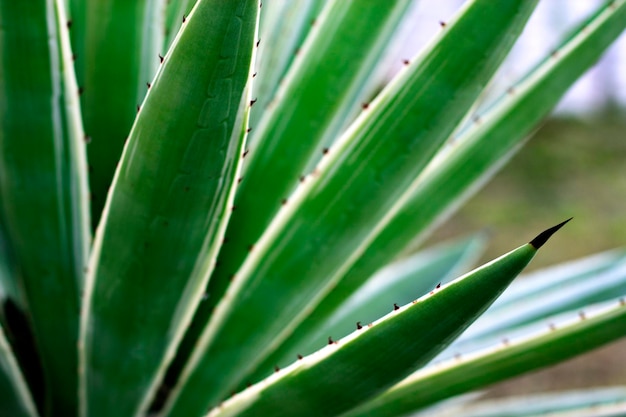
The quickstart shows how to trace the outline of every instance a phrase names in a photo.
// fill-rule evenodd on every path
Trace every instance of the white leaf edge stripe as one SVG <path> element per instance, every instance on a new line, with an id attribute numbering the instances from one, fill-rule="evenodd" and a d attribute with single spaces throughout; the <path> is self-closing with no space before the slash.
<path id="1" fill-rule="evenodd" d="M 6 338 L 1 325 L 0 326 L 0 372 L 3 372 L 12 381 L 15 392 L 18 396 L 18 400 L 24 407 L 29 416 L 36 417 L 38 415 L 31 395 L 16 359 Z"/>
<path id="2" fill-rule="evenodd" d="M 626 309 L 626 297 L 587 307 L 584 312 L 568 312 L 552 319 L 548 323 L 542 325 L 543 329 L 531 334 L 526 334 L 501 339 L 501 343 L 473 352 L 461 354 L 449 359 L 444 360 L 438 363 L 434 363 L 417 371 L 392 387 L 385 394 L 390 393 L 394 390 L 402 388 L 415 382 L 427 379 L 432 375 L 442 373 L 454 368 L 463 363 L 480 360 L 502 351 L 515 348 L 526 343 L 530 343 L 545 336 L 572 331 L 578 327 L 593 320 L 600 320 L 604 317 Z M 530 327 L 535 327 L 538 323 L 532 323 Z"/>

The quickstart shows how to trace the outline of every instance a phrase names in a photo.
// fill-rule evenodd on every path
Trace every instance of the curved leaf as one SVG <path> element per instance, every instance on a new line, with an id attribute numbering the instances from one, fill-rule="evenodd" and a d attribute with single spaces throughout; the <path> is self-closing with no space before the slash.
<path id="1" fill-rule="evenodd" d="M 307 345 L 301 341 L 299 345 L 284 344 L 258 367 L 258 371 L 248 377 L 248 381 L 258 381 L 277 365 L 282 367 L 292 362 L 297 354 L 307 355 L 319 349 L 328 335 L 338 338 L 343 337 L 352 332 L 357 320 L 367 324 L 384 315 L 394 303 L 401 305 L 408 303 L 418 294 L 425 294 L 440 284 L 445 283 L 467 270 L 469 265 L 473 264 L 484 245 L 484 236 L 476 236 L 459 242 L 444 244 L 422 251 L 386 267 L 373 276 L 338 309 L 314 332 L 307 335 Z"/>
<path id="2" fill-rule="evenodd" d="M 12 299 L 29 318 L 44 370 L 46 408 L 59 415 L 72 416 L 76 411 L 78 318 L 80 295 L 83 284 L 90 238 L 86 163 L 77 87 L 72 65 L 72 57 L 63 0 L 40 0 L 33 2 L 4 1 L 0 2 L 0 25 L 2 32 L 0 40 L 0 216 L 9 251 L 15 262 L 15 286 L 23 293 L 11 295 Z"/>
<path id="3" fill-rule="evenodd" d="M 421 62 L 410 65 L 376 99 L 330 153 L 316 172 L 307 179 L 277 216 L 261 239 L 248 249 L 250 254 L 233 279 L 228 291 L 216 307 L 173 394 L 172 403 L 195 403 L 195 414 L 221 400 L 239 384 L 245 381 L 246 375 L 279 345 L 331 288 L 387 223 L 398 204 L 397 200 L 460 121 L 502 60 L 536 4 L 528 0 L 507 2 L 505 8 L 488 0 L 471 1 L 460 13 L 457 21 L 448 25 L 432 48 L 424 52 Z M 492 13 L 499 17 L 487 32 L 479 23 Z M 175 405 L 169 412 L 177 413 Z"/>
<path id="4" fill-rule="evenodd" d="M 373 323 L 361 327 L 357 323 L 357 330 L 349 336 L 335 342 L 329 338 L 329 346 L 305 358 L 301 359 L 286 369 L 237 395 L 214 410 L 209 416 L 216 417 L 238 416 L 243 417 L 264 415 L 273 417 L 337 415 L 348 410 L 381 391 L 398 379 L 425 364 L 465 329 L 492 303 L 531 260 L 541 243 L 535 239 L 529 244 L 524 245 L 481 267 L 402 307 L 395 306 L 391 313 Z M 559 229 L 560 225 L 547 231 L 548 235 Z M 283 398 L 289 398 L 289 407 L 282 403 Z"/>
<path id="5" fill-rule="evenodd" d="M 257 0 L 227 1 L 201 0 L 193 10 L 175 44 L 166 57 L 134 125 L 119 166 L 95 240 L 88 278 L 81 324 L 81 412 L 83 416 L 131 415 L 147 407 L 159 378 L 163 373 L 201 297 L 221 242 L 229 215 L 239 170 L 249 108 L 249 88 L 259 5 Z"/>
<path id="6" fill-rule="evenodd" d="M 525 337 L 520 340 L 506 340 L 497 346 L 471 354 L 459 356 L 416 372 L 378 397 L 362 405 L 344 417 L 380 416 L 382 412 L 385 416 L 401 416 L 449 397 L 482 388 L 505 379 L 554 364 L 598 347 L 622 337 L 626 332 L 626 301 L 622 299 L 612 306 L 594 314 L 585 314 L 565 324 L 553 324 L 549 329 Z"/>
<path id="7" fill-rule="evenodd" d="M 0 325 L 0 416 L 23 417 L 37 417 L 37 412 L 31 396 L 10 346 L 4 335 L 2 325 Z"/>

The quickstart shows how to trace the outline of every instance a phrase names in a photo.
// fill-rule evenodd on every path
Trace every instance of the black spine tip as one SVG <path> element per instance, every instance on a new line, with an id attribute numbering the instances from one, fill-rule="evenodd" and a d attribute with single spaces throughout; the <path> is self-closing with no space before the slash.
<path id="1" fill-rule="evenodd" d="M 548 241 L 550 237 L 573 218 L 569 218 L 561 223 L 546 230 L 541 233 L 528 243 L 536 249 L 538 249 L 544 245 Z"/>

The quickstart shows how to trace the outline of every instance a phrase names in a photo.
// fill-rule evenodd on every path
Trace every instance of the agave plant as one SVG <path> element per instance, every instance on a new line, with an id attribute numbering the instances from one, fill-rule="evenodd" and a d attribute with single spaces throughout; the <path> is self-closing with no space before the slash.
<path id="1" fill-rule="evenodd" d="M 509 253 L 459 277 L 482 244 L 479 236 L 415 253 L 407 253 L 514 153 L 575 80 L 588 70 L 626 26 L 626 1 L 609 1 L 570 34 L 553 53 L 478 114 L 474 111 L 488 83 L 521 32 L 538 1 L 469 0 L 418 56 L 405 60 L 403 68 L 383 89 L 377 67 L 411 1 L 281 1 L 233 0 L 166 1 L 0 0 L 0 147 L 2 327 L 0 333 L 0 414 L 10 416 L 307 416 L 397 416 L 423 410 L 430 415 L 489 415 L 504 410 L 527 416 L 556 411 L 593 415 L 619 415 L 626 401 L 623 387 L 537 400 L 534 407 L 476 401 L 475 391 L 518 374 L 550 365 L 624 336 L 626 329 L 624 251 L 608 252 L 520 280 L 494 302 L 563 222 L 540 233 Z"/>

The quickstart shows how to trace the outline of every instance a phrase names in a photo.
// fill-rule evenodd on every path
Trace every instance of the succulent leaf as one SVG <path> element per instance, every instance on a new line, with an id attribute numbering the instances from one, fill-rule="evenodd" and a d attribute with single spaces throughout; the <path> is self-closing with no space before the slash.
<path id="1" fill-rule="evenodd" d="M 621 249 L 530 275 L 499 296 L 563 222 L 503 256 L 452 281 L 473 257 L 480 238 L 411 255 L 430 233 L 510 158 L 570 87 L 626 29 L 626 0 L 607 0 L 542 61 L 496 99 L 488 102 L 489 84 L 539 0 L 467 0 L 451 21 L 432 23 L 438 34 L 388 82 L 380 77 L 395 38 L 417 0 L 381 1 L 335 0 L 201 0 L 0 0 L 0 417 L 213 416 L 440 416 L 625 416 L 624 388 L 534 397 L 532 405 L 486 399 L 479 390 L 506 378 L 551 365 L 626 335 L 626 252 Z"/>
<path id="2" fill-rule="evenodd" d="M 336 0 L 328 4 L 302 49 L 302 58 L 295 60 L 274 103 L 264 110 L 266 114 L 260 126 L 251 126 L 255 137 L 244 167 L 242 181 L 238 189 L 235 201 L 236 210 L 227 230 L 228 243 L 220 252 L 220 266 L 211 277 L 207 291 L 209 298 L 196 315 L 192 329 L 188 334 L 196 337 L 184 343 L 188 345 L 195 344 L 198 335 L 206 325 L 209 314 L 221 299 L 231 281 L 231 274 L 235 273 L 248 254 L 248 248 L 256 243 L 275 215 L 288 200 L 304 174 L 305 165 L 315 155 L 319 158 L 330 140 L 334 139 L 348 114 L 361 107 L 356 102 L 361 97 L 362 85 L 367 79 L 374 63 L 378 60 L 409 3 L 405 0 L 394 2 L 367 2 Z M 329 108 L 329 97 L 333 97 L 333 105 Z"/>
<path id="3" fill-rule="evenodd" d="M 77 86 L 72 67 L 72 56 L 63 0 L 40 0 L 35 3 L 0 1 L 0 26 L 4 35 L 0 38 L 0 92 L 0 159 L 0 215 L 11 259 L 15 262 L 15 284 L 4 286 L 8 291 L 15 287 L 19 291 L 8 295 L 21 312 L 29 317 L 44 371 L 44 383 L 47 388 L 46 407 L 59 415 L 71 416 L 76 414 L 78 314 L 90 239 L 86 160 Z"/>
<path id="4" fill-rule="evenodd" d="M 108 1 L 96 1 L 72 2 L 79 4 L 77 13 L 84 13 L 77 22 L 79 26 L 84 25 L 83 39 L 74 44 L 85 49 L 76 49 L 76 65 L 83 78 L 82 106 L 86 133 L 89 138 L 88 148 L 93 226 L 97 225 L 101 214 L 125 143 L 139 107 L 159 66 L 159 56 L 167 52 L 162 50 L 163 27 L 161 23 L 165 0 L 112 0 Z"/>
<path id="5" fill-rule="evenodd" d="M 9 343 L 5 336 L 2 324 L 0 324 L 0 415 L 4 416 L 21 417 L 38 417 L 35 405 L 33 401 L 16 359 Z"/>
<path id="6" fill-rule="evenodd" d="M 408 245 L 421 241 L 433 228 L 448 216 L 494 174 L 522 145 L 535 126 L 543 119 L 572 84 L 597 61 L 603 51 L 616 39 L 626 26 L 626 2 L 608 2 L 568 36 L 558 49 L 559 53 L 550 55 L 499 98 L 489 109 L 455 137 L 442 149 L 422 174 L 409 185 L 397 205 L 397 209 L 382 232 L 374 239 L 326 297 L 307 317 L 280 347 L 282 351 L 302 351 L 308 340 L 317 339 L 320 325 L 361 285 L 364 279 L 389 262 Z"/>
<path id="7" fill-rule="evenodd" d="M 369 323 L 387 313 L 390 305 L 395 302 L 401 305 L 408 303 L 418 294 L 425 294 L 467 271 L 482 250 L 485 243 L 482 234 L 459 242 L 443 244 L 415 254 L 392 264 L 377 273 L 352 295 L 332 315 L 327 318 L 327 322 L 320 325 L 319 330 L 308 335 L 309 345 L 300 345 L 298 350 L 280 348 L 266 359 L 263 364 L 259 365 L 256 372 L 247 378 L 250 381 L 257 381 L 268 375 L 270 370 L 277 364 L 281 368 L 291 363 L 297 354 L 307 355 L 319 349 L 326 335 L 332 335 L 336 338 L 344 337 L 353 331 L 355 322 Z"/>
<path id="8" fill-rule="evenodd" d="M 350 417 L 376 416 L 383 411 L 386 416 L 400 416 L 447 398 L 495 383 L 509 377 L 522 374 L 557 362 L 598 347 L 622 337 L 626 330 L 626 302 L 622 299 L 597 314 L 576 315 L 574 321 L 563 325 L 553 325 L 548 329 L 525 337 L 518 341 L 505 340 L 497 346 L 467 355 L 462 354 L 446 361 L 420 370 L 396 385 L 380 396 L 364 404 L 345 416 Z"/>
<path id="9" fill-rule="evenodd" d="M 131 415 L 147 407 L 166 363 L 170 360 L 195 307 L 201 298 L 228 220 L 240 164 L 249 106 L 249 90 L 258 12 L 257 0 L 233 1 L 203 0 L 197 3 L 161 67 L 130 134 L 95 239 L 82 315 L 81 364 L 81 414 L 93 416 Z"/>
<path id="10" fill-rule="evenodd" d="M 213 313 L 173 394 L 172 403 L 196 402 L 198 412 L 220 401 L 280 344 L 358 257 L 366 246 L 384 227 L 399 197 L 461 120 L 510 48 L 536 3 L 527 1 L 511 2 L 504 9 L 489 1 L 473 1 L 460 12 L 456 21 L 449 24 L 435 44 L 402 73 L 383 91 L 322 162 L 321 167 L 302 184 L 256 244 Z M 490 13 L 497 13 L 500 19 L 488 30 L 478 29 L 477 23 Z M 236 323 L 249 323 L 245 328 Z"/>
<path id="11" fill-rule="evenodd" d="M 399 378 L 424 365 L 468 326 L 494 301 L 535 255 L 537 249 L 530 244 L 526 244 L 481 267 L 402 307 L 395 305 L 391 313 L 371 324 L 364 326 L 345 338 L 335 341 L 329 338 L 329 346 L 301 360 L 227 401 L 209 415 L 214 417 L 268 415 L 277 416 L 305 416 L 338 415 L 352 408 L 367 398 L 372 397 Z M 285 407 L 279 399 L 290 397 L 289 407 Z"/>

